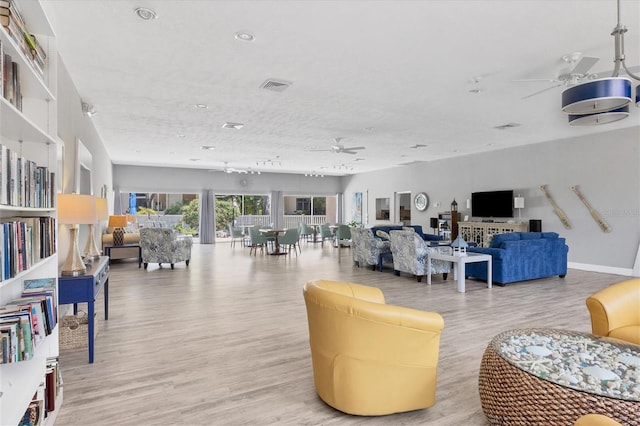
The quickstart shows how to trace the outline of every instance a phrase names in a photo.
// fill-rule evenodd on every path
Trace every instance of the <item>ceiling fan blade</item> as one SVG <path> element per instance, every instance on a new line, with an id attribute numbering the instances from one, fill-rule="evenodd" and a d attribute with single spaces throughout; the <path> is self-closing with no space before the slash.
<path id="1" fill-rule="evenodd" d="M 583 57 L 576 65 L 570 73 L 572 75 L 585 75 L 599 60 L 599 58 L 591 57 Z"/>
<path id="2" fill-rule="evenodd" d="M 308 151 L 315 152 L 330 152 L 334 150 L 329 149 L 311 149 Z"/>
<path id="3" fill-rule="evenodd" d="M 533 93 L 521 98 L 522 99 L 527 99 L 542 93 L 553 89 L 557 87 L 559 87 L 563 85 L 562 83 L 560 84 L 559 84 L 552 86 L 546 88 Z"/>
<path id="4" fill-rule="evenodd" d="M 367 148 L 363 146 L 358 146 L 360 147 L 346 147 L 343 149 L 350 150 L 361 150 Z"/>
<path id="5" fill-rule="evenodd" d="M 351 154 L 354 155 L 352 154 L 357 154 L 357 152 L 355 151 L 350 151 L 350 149 L 345 149 L 340 152 L 342 153 Z"/>

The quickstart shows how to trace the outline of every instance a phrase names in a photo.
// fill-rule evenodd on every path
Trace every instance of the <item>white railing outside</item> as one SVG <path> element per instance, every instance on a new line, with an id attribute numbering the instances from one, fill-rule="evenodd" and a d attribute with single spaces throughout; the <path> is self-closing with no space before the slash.
<path id="1" fill-rule="evenodd" d="M 298 223 L 315 224 L 320 224 L 327 223 L 327 217 L 324 215 L 284 215 L 284 228 L 290 228 L 297 227 Z"/>
<path id="2" fill-rule="evenodd" d="M 270 215 L 241 215 L 236 218 L 235 223 L 236 226 L 261 225 L 259 226 L 265 225 L 269 225 L 272 221 Z"/>

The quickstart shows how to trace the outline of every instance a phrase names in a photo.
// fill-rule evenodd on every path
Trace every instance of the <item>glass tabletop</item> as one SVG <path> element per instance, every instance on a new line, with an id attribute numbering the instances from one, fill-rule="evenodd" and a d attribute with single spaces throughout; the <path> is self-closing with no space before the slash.
<path id="1" fill-rule="evenodd" d="M 614 339 L 596 337 L 590 334 L 558 329 L 519 329 L 508 331 L 495 336 L 491 343 L 493 350 L 502 358 L 519 369 L 542 379 L 562 386 L 596 395 L 631 401 L 640 401 L 640 346 Z"/>

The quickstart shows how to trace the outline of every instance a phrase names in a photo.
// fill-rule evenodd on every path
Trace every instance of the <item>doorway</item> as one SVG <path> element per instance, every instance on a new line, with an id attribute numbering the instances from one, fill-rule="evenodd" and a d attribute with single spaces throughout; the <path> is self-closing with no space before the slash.
<path id="1" fill-rule="evenodd" d="M 401 223 L 405 226 L 411 225 L 411 194 L 410 190 L 405 192 L 396 192 L 395 207 L 396 205 L 395 214 L 396 219 L 397 217 L 397 222 Z"/>

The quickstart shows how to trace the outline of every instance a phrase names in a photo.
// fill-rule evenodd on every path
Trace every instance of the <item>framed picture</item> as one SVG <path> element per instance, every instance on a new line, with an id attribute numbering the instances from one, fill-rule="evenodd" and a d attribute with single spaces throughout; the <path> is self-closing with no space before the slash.
<path id="1" fill-rule="evenodd" d="M 362 224 L 362 192 L 356 192 L 353 194 L 352 211 L 352 221 L 356 222 L 358 225 Z"/>

